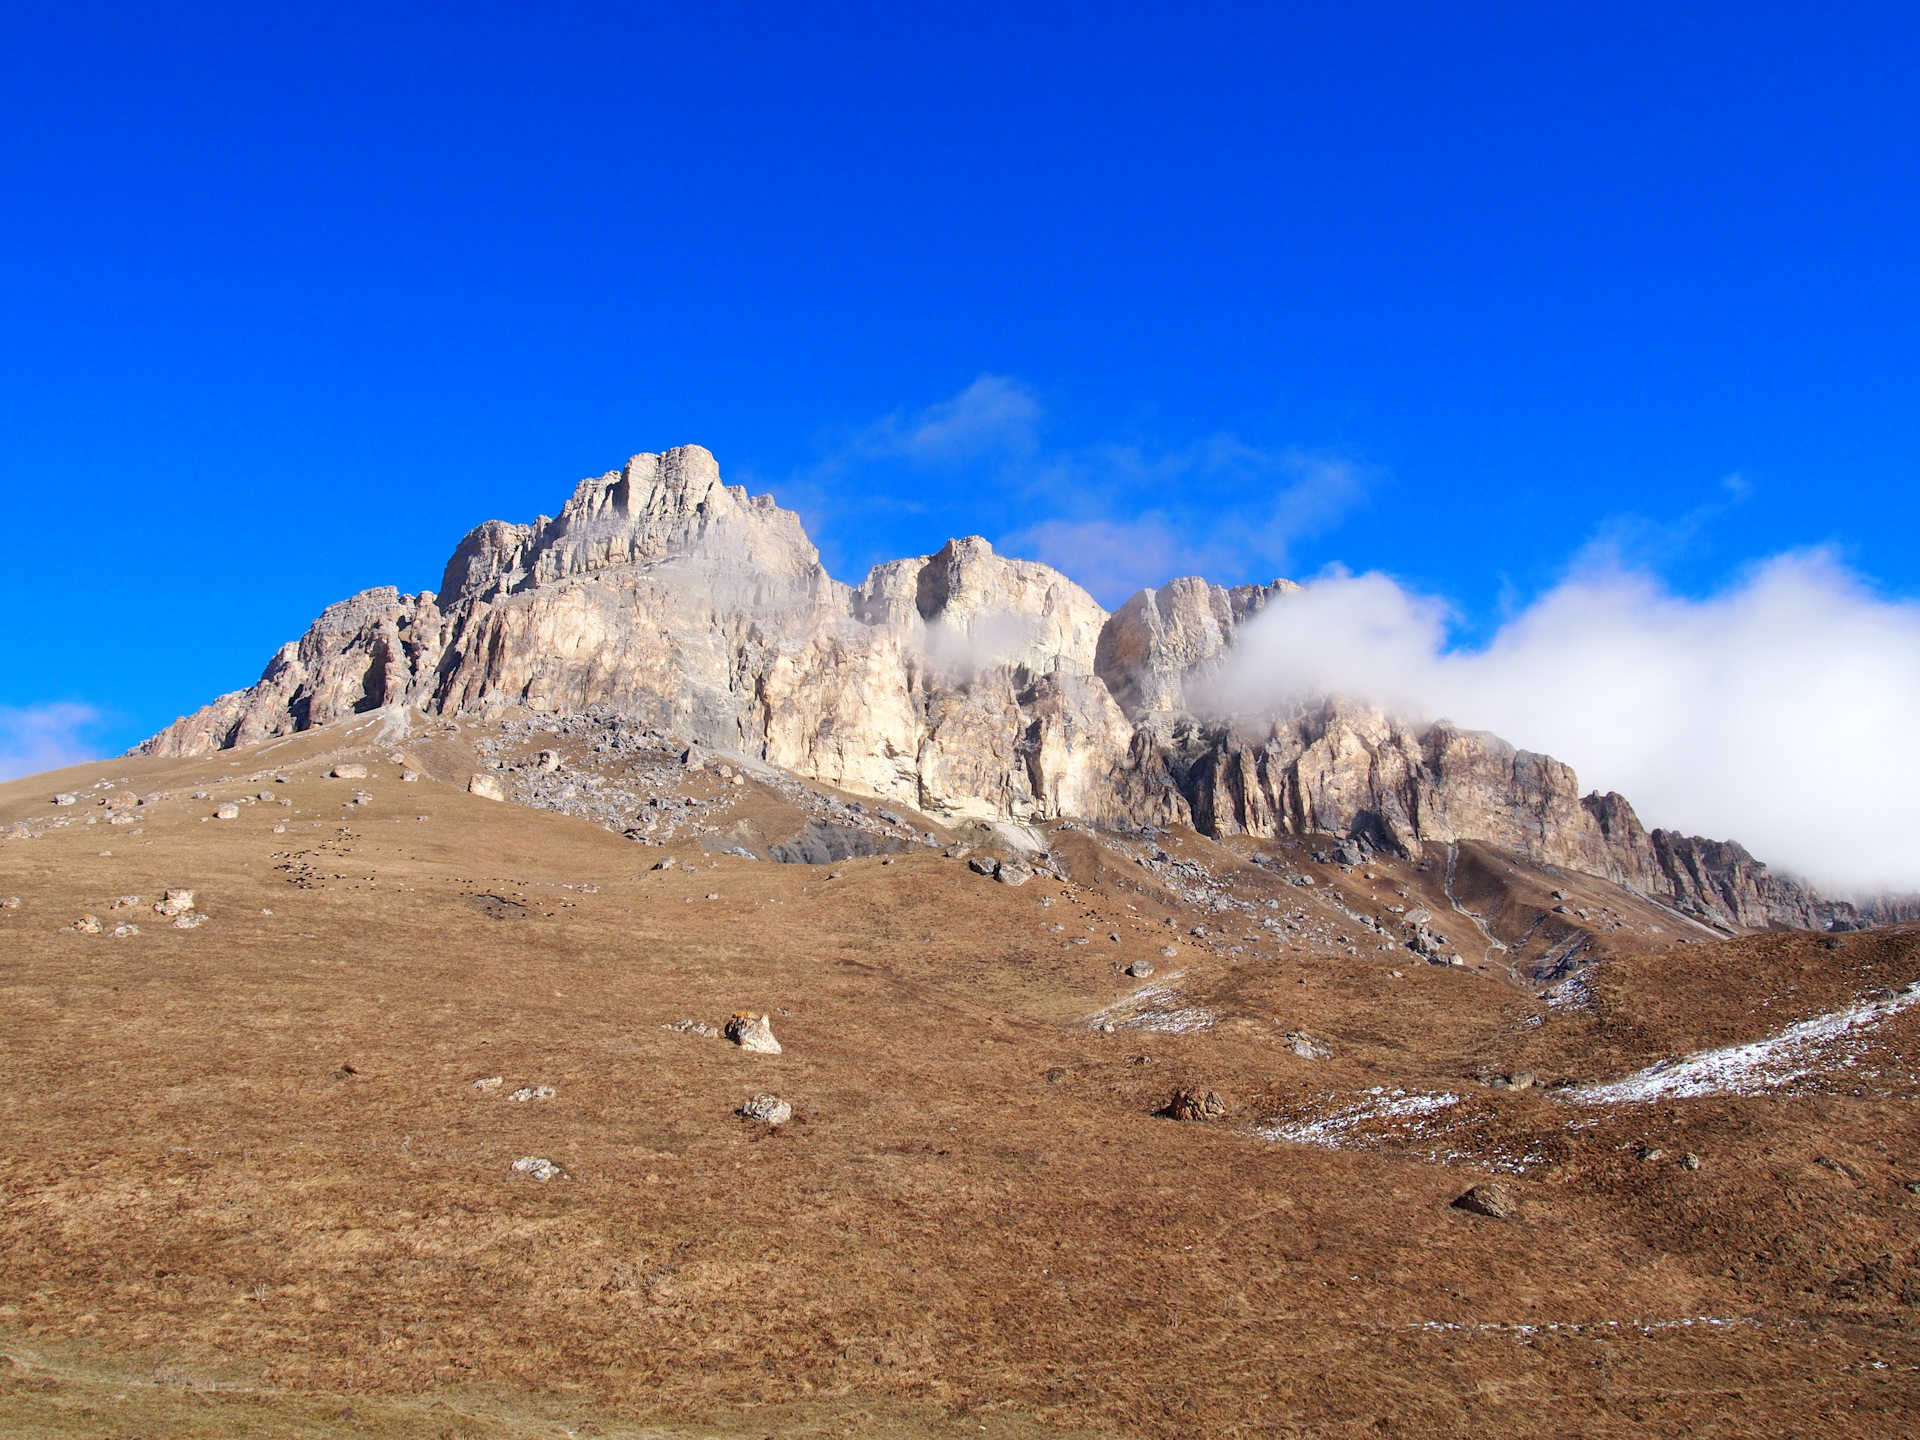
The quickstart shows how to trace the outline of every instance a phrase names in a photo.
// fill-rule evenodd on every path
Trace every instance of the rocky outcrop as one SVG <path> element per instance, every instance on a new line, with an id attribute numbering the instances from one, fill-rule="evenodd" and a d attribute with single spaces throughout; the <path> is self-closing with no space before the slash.
<path id="1" fill-rule="evenodd" d="M 1770 872 L 1737 845 L 1645 830 L 1621 796 L 1580 796 L 1573 771 L 1560 762 L 1445 723 L 1413 725 L 1370 705 L 1323 699 L 1279 715 L 1231 716 L 1222 683 L 1241 626 L 1300 588 L 1287 581 L 1226 589 L 1192 577 L 1137 594 L 1110 615 L 1084 590 L 1050 567 L 1000 556 L 980 537 L 952 540 L 936 554 L 880 564 L 856 587 L 829 577 L 796 515 L 723 480 L 710 452 L 693 445 L 631 458 L 623 468 L 581 482 L 557 517 L 481 524 L 455 547 L 437 595 L 373 588 L 325 610 L 301 639 L 280 649 L 256 684 L 177 721 L 139 747 L 144 754 L 196 755 L 283 735 L 388 706 L 451 715 L 511 704 L 557 714 L 600 706 L 649 730 L 949 818 L 1028 822 L 1070 817 L 1116 826 L 1191 824 L 1210 836 L 1332 833 L 1402 852 L 1470 839 L 1617 881 L 1710 923 L 1740 926 L 1854 924 L 1855 913 Z"/>

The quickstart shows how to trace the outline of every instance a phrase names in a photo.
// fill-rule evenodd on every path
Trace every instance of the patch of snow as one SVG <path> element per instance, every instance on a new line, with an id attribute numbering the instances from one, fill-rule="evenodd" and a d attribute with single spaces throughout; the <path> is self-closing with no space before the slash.
<path id="1" fill-rule="evenodd" d="M 1317 1118 L 1274 1121 L 1255 1130 L 1256 1134 L 1268 1140 L 1318 1145 L 1334 1149 L 1364 1141 L 1363 1131 L 1382 1124 L 1392 1131 L 1419 1130 L 1419 1120 L 1457 1104 L 1460 1097 L 1446 1092 L 1411 1094 L 1374 1087 L 1361 1101 Z"/>
<path id="2" fill-rule="evenodd" d="M 1087 1023 L 1096 1030 L 1110 1024 L 1117 1029 L 1143 1030 L 1158 1033 L 1190 1033 L 1211 1028 L 1217 1020 L 1216 1014 L 1208 1009 L 1180 1005 L 1181 994 L 1176 984 L 1168 983 L 1143 987 L 1090 1017 Z M 1168 977 L 1170 981 L 1180 977 L 1176 975 Z"/>
<path id="3" fill-rule="evenodd" d="M 1872 1030 L 1920 1001 L 1920 981 L 1888 998 L 1878 998 L 1794 1024 L 1769 1039 L 1721 1048 L 1654 1065 L 1620 1080 L 1565 1093 L 1564 1099 L 1583 1104 L 1640 1103 L 1672 1098 L 1725 1094 L 1756 1095 L 1776 1091 L 1802 1078 L 1856 1064 L 1860 1049 Z"/>

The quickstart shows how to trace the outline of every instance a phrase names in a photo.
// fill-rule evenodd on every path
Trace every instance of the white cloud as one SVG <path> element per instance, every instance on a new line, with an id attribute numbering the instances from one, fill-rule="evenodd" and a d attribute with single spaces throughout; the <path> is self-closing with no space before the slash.
<path id="1" fill-rule="evenodd" d="M 986 461 L 1006 462 L 1032 455 L 1038 448 L 1038 427 L 1044 410 L 1034 395 L 1012 378 L 983 374 L 953 398 L 918 410 L 897 411 L 863 427 L 841 441 L 810 473 L 817 477 L 842 471 L 857 464 L 902 459 L 918 466 L 947 468 Z"/>
<path id="2" fill-rule="evenodd" d="M 0 781 L 101 758 L 103 751 L 86 737 L 103 723 L 104 717 L 96 708 L 84 704 L 66 702 L 22 707 L 0 705 Z"/>
<path id="3" fill-rule="evenodd" d="M 1046 561 L 1065 571 L 1110 606 L 1140 589 L 1185 574 L 1267 581 L 1283 571 L 1295 542 L 1335 525 L 1363 499 L 1373 474 L 1349 459 L 1297 449 L 1267 450 L 1223 434 L 1169 450 L 1134 444 L 1048 445 L 1043 436 L 1048 413 L 1035 392 L 1014 378 L 984 373 L 955 396 L 923 408 L 901 410 L 833 437 L 819 460 L 773 487 L 830 549 L 844 530 L 881 516 L 945 514 L 950 524 L 984 529 L 1003 553 Z M 930 549 L 940 541 L 918 524 Z"/>
<path id="4" fill-rule="evenodd" d="M 1447 649 L 1448 607 L 1378 574 L 1330 574 L 1247 626 L 1230 694 L 1235 709 L 1260 709 L 1297 696 L 1334 692 L 1373 698 L 1413 716 L 1444 717 L 1571 763 L 1586 786 L 1626 794 L 1647 824 L 1740 841 L 1759 858 L 1839 893 L 1920 887 L 1920 605 L 1880 600 L 1830 554 L 1818 551 L 1777 556 L 1725 591 L 1700 601 L 1676 596 L 1647 574 L 1624 570 L 1591 553 L 1569 578 L 1514 617 L 1482 650 Z"/>
<path id="5" fill-rule="evenodd" d="M 1363 500 L 1372 473 L 1348 459 L 1297 450 L 1267 451 L 1218 435 L 1182 450 L 1153 455 L 1134 447 L 1107 446 L 1055 456 L 1036 489 L 1082 513 L 1038 521 L 999 539 L 1000 550 L 1054 564 L 1112 607 L 1141 588 L 1193 573 L 1231 582 L 1247 578 L 1269 580 L 1284 571 L 1295 543 L 1333 526 Z M 1143 495 L 1188 497 L 1188 505 L 1129 511 L 1127 501 Z"/>

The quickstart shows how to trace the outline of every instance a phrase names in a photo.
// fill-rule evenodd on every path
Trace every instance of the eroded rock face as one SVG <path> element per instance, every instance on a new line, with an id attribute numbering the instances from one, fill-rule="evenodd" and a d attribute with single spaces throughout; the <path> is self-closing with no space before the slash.
<path id="1" fill-rule="evenodd" d="M 1580 797 L 1574 772 L 1560 762 L 1445 723 L 1412 725 L 1370 705 L 1322 699 L 1279 714 L 1229 715 L 1222 681 L 1241 626 L 1299 589 L 1289 581 L 1227 589 L 1190 577 L 1137 594 L 1109 616 L 1088 593 L 1051 567 L 1000 556 L 979 536 L 952 540 L 936 554 L 877 565 L 857 588 L 829 577 L 796 515 L 723 480 L 710 452 L 689 446 L 633 457 L 621 469 L 581 482 L 558 516 L 522 525 L 489 520 L 465 536 L 447 564 L 439 595 L 373 588 L 326 609 L 300 640 L 281 647 L 255 686 L 222 697 L 138 746 L 140 753 L 189 756 L 251 743 L 392 705 L 448 715 L 515 703 L 553 714 L 602 705 L 689 746 L 751 756 L 812 779 L 951 819 L 1030 822 L 1066 817 L 1123 826 L 1191 824 L 1209 836 L 1333 833 L 1409 854 L 1424 844 L 1476 840 L 1626 884 L 1710 923 L 1745 926 L 1851 924 L 1855 914 L 1769 872 L 1736 845 L 1644 829 L 1619 795 Z"/>

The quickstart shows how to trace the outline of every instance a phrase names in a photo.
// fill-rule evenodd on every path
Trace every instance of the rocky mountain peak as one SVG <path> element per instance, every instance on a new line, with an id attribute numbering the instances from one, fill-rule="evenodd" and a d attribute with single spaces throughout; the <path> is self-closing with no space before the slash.
<path id="1" fill-rule="evenodd" d="M 709 450 L 688 446 L 632 456 L 620 469 L 580 482 L 557 516 L 522 525 L 490 520 L 467 534 L 449 559 L 439 596 L 374 588 L 326 609 L 301 640 L 280 648 L 258 682 L 179 720 L 138 748 L 149 754 L 191 755 L 266 739 L 386 706 L 444 715 L 516 705 L 538 713 L 607 712 L 680 742 L 750 757 L 935 816 L 1032 823 L 1071 817 L 1118 828 L 1189 823 L 1210 836 L 1326 833 L 1406 853 L 1472 839 L 1618 881 L 1712 923 L 1815 925 L 1845 918 L 1840 908 L 1768 872 L 1736 845 L 1645 830 L 1620 796 L 1580 797 L 1574 772 L 1559 762 L 1447 724 L 1412 724 L 1371 705 L 1321 697 L 1263 714 L 1230 714 L 1219 687 L 1245 624 L 1299 590 L 1290 581 L 1226 588 L 1189 576 L 1135 594 L 1110 616 L 1088 592 L 1048 565 L 998 555 L 982 536 L 955 538 L 932 554 L 877 565 L 857 588 L 831 579 L 795 513 L 725 483 Z"/>

